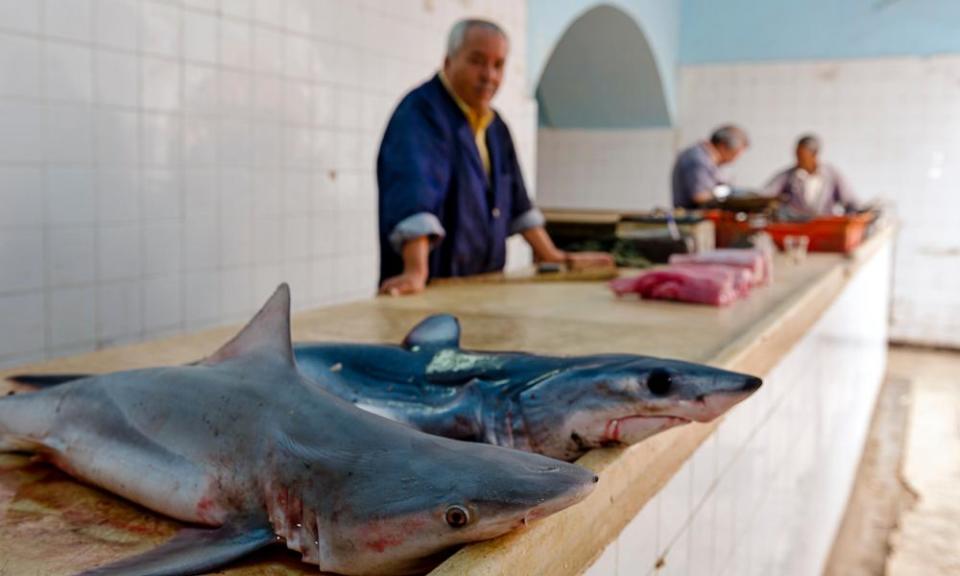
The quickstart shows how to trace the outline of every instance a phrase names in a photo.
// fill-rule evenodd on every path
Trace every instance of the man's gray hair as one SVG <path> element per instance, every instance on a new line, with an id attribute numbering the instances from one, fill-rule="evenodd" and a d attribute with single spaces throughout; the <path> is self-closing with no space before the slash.
<path id="1" fill-rule="evenodd" d="M 797 148 L 807 149 L 815 154 L 819 152 L 822 145 L 820 140 L 816 135 L 810 134 L 802 135 L 797 142 Z"/>
<path id="2" fill-rule="evenodd" d="M 715 146 L 721 146 L 731 150 L 735 150 L 749 146 L 749 140 L 745 131 L 739 127 L 734 125 L 725 125 L 715 129 L 710 138 L 710 142 Z"/>
<path id="3" fill-rule="evenodd" d="M 502 28 L 494 22 L 482 19 L 463 19 L 454 24 L 448 37 L 446 57 L 451 57 L 455 56 L 463 46 L 466 36 L 470 29 L 477 28 L 497 33 L 505 39 L 509 38 Z"/>

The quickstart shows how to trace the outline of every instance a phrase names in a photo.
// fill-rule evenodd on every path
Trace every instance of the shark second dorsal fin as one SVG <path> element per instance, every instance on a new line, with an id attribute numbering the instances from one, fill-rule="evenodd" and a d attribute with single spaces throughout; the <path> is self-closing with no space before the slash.
<path id="1" fill-rule="evenodd" d="M 460 325 L 456 317 L 448 314 L 436 314 L 428 317 L 415 326 L 407 335 L 403 342 L 403 346 L 408 349 L 416 347 L 433 349 L 444 348 L 459 348 L 460 342 Z"/>
<path id="2" fill-rule="evenodd" d="M 255 353 L 281 357 L 288 363 L 294 364 L 290 331 L 290 293 L 288 284 L 282 283 L 250 322 L 233 338 L 213 354 L 202 361 L 201 365 L 213 365 L 228 360 Z"/>

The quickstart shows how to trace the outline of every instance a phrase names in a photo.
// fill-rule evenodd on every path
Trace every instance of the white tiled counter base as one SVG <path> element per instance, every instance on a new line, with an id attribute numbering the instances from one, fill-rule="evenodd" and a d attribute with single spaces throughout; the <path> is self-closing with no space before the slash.
<path id="1" fill-rule="evenodd" d="M 764 379 L 764 385 L 756 395 L 736 408 L 668 483 L 643 509 L 587 572 L 588 576 L 705 575 L 820 575 L 846 504 L 885 367 L 891 250 L 888 245 L 863 266 L 826 313 Z"/>

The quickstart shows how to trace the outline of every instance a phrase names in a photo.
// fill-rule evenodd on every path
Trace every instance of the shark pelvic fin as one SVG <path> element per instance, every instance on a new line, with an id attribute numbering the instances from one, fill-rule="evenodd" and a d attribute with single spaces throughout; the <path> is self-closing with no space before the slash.
<path id="1" fill-rule="evenodd" d="M 428 348 L 434 350 L 440 348 L 459 348 L 460 342 L 460 327 L 458 319 L 454 316 L 447 314 L 436 314 L 428 317 L 415 326 L 407 335 L 403 342 L 403 346 L 408 349 L 416 347 Z"/>
<path id="2" fill-rule="evenodd" d="M 264 520 L 252 521 L 227 522 L 217 529 L 183 529 L 167 542 L 144 553 L 80 573 L 76 576 L 184 576 L 207 573 L 278 540 L 272 529 Z"/>
<path id="3" fill-rule="evenodd" d="M 282 357 L 287 363 L 294 364 L 290 330 L 290 293 L 288 284 L 282 283 L 251 321 L 233 338 L 213 354 L 199 363 L 203 365 L 212 365 L 253 353 L 268 354 Z"/>

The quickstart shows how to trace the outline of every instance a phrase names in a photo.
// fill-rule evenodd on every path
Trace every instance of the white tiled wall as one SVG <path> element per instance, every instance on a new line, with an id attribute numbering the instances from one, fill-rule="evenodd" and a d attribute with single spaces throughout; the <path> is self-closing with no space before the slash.
<path id="1" fill-rule="evenodd" d="M 526 2 L 509 0 L 0 0 L 0 366 L 206 326 L 245 320 L 279 281 L 290 281 L 297 308 L 372 295 L 377 275 L 375 156 L 384 124 L 400 96 L 439 67 L 447 29 L 455 19 L 474 14 L 502 22 L 512 37 L 508 75 L 496 104 L 509 122 L 528 176 L 534 168 L 535 103 L 525 95 Z"/>
<path id="2" fill-rule="evenodd" d="M 896 255 L 891 337 L 926 344 L 960 346 L 960 235 L 957 231 L 956 214 L 960 213 L 960 56 L 698 66 L 686 66 L 681 73 L 681 145 L 703 137 L 718 123 L 732 121 L 744 125 L 751 134 L 752 147 L 732 168 L 736 182 L 746 186 L 761 186 L 775 170 L 790 163 L 793 144 L 800 133 L 814 131 L 824 138 L 823 158 L 844 173 L 862 199 L 880 198 L 892 201 L 902 224 Z"/>
<path id="3" fill-rule="evenodd" d="M 819 576 L 846 506 L 886 363 L 886 328 L 891 249 L 886 249 L 866 265 L 809 333 L 764 377 L 764 386 L 752 397 L 735 408 L 668 483 L 641 511 L 586 574 L 590 576 L 753 576 Z"/>
<path id="4" fill-rule="evenodd" d="M 545 207 L 579 209 L 642 210 L 670 206 L 670 172 L 672 168 L 675 132 L 672 128 L 610 131 L 539 128 L 537 154 L 538 202 Z"/>

